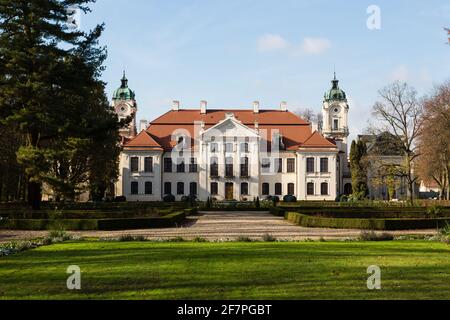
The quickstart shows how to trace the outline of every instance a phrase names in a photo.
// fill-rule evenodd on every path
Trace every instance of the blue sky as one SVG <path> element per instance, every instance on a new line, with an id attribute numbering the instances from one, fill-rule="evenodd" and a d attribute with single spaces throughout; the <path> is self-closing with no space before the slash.
<path id="1" fill-rule="evenodd" d="M 371 117 L 371 109 L 377 98 L 377 90 L 393 80 L 407 81 L 422 94 L 430 93 L 434 85 L 450 79 L 450 46 L 444 44 L 447 37 L 442 27 L 450 25 L 450 5 L 448 1 L 434 0 L 427 1 L 411 0 L 379 1 L 271 0 L 97 0 L 92 13 L 81 18 L 82 29 L 89 29 L 96 23 L 105 22 L 106 30 L 102 38 L 102 44 L 107 46 L 109 55 L 103 77 L 106 82 L 109 98 L 120 83 L 122 70 L 126 69 L 130 87 L 136 91 L 139 108 L 138 118 L 151 120 L 170 109 L 172 100 L 179 100 L 184 108 L 198 108 L 201 100 L 207 100 L 210 108 L 252 108 L 252 101 L 260 100 L 262 108 L 278 108 L 281 101 L 287 100 L 291 111 L 306 107 L 320 111 L 324 92 L 328 89 L 335 67 L 342 86 L 350 98 L 350 128 L 353 136 L 363 131 Z M 377 5 L 381 10 L 381 30 L 368 30 L 366 22 L 369 17 L 366 9 L 371 5 Z"/>

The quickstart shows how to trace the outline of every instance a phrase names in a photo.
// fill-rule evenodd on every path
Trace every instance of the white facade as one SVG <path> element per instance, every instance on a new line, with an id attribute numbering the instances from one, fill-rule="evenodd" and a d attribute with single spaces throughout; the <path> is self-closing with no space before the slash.
<path id="1" fill-rule="evenodd" d="M 343 91 L 338 88 L 338 81 L 334 78 L 332 90 L 326 95 L 323 107 L 324 122 L 322 135 L 311 128 L 307 123 L 297 117 L 299 135 L 295 135 L 299 141 L 292 141 L 292 128 L 297 125 L 293 120 L 294 115 L 288 111 L 286 102 L 281 103 L 279 111 L 274 115 L 291 136 L 285 137 L 281 129 L 279 135 L 271 137 L 270 150 L 268 151 L 266 139 L 267 135 L 259 121 L 261 114 L 269 110 L 260 110 L 259 102 L 254 102 L 252 110 L 238 111 L 229 110 L 219 119 L 207 126 L 204 121 L 210 118 L 206 101 L 201 102 L 200 109 L 195 112 L 195 119 L 204 119 L 197 123 L 194 135 L 190 137 L 164 132 L 159 137 L 162 141 L 172 134 L 171 144 L 162 146 L 151 137 L 159 126 L 167 125 L 182 131 L 193 124 L 183 123 L 179 101 L 174 101 L 172 108 L 173 122 L 165 123 L 151 122 L 134 140 L 142 138 L 150 141 L 148 145 L 136 143 L 126 144 L 120 158 L 120 176 L 116 186 L 116 196 L 124 196 L 129 201 L 159 201 L 169 194 L 175 196 L 178 201 L 184 196 L 195 194 L 199 200 L 206 201 L 209 196 L 220 201 L 227 200 L 252 201 L 256 198 L 264 199 L 269 196 L 279 196 L 281 200 L 286 195 L 296 196 L 298 200 L 323 201 L 334 201 L 344 192 L 344 186 L 350 182 L 348 163 L 348 117 L 349 107 Z M 271 125 L 271 119 L 265 118 L 265 127 L 272 126 L 271 136 L 277 129 L 276 125 Z M 238 119 L 238 112 L 241 116 L 247 119 L 245 124 Z M 285 139 L 290 139 L 290 148 L 285 148 Z M 184 166 L 178 165 L 183 158 Z M 121 105 L 119 101 L 115 101 L 116 105 Z M 218 111 L 211 110 L 212 115 Z M 191 116 L 193 111 L 187 110 Z M 186 142 L 193 140 L 193 144 Z"/>
<path id="2" fill-rule="evenodd" d="M 257 197 L 261 199 L 275 195 L 281 198 L 286 195 L 294 195 L 299 200 L 319 200 L 334 201 L 337 196 L 337 162 L 338 150 L 332 147 L 318 150 L 302 149 L 295 151 L 283 151 L 266 154 L 261 149 L 262 142 L 258 131 L 245 126 L 231 115 L 213 128 L 200 133 L 198 140 L 199 148 L 195 151 L 185 152 L 177 156 L 178 152 L 146 151 L 137 151 L 126 149 L 122 152 L 120 160 L 121 175 L 116 187 L 116 194 L 125 196 L 128 201 L 159 201 L 169 193 L 175 196 L 178 202 L 183 197 L 191 194 L 192 187 L 200 201 L 211 197 L 220 201 L 225 200 L 251 201 Z M 146 158 L 152 158 L 152 168 L 146 172 L 145 165 Z M 177 161 L 184 157 L 184 171 L 180 172 Z M 189 167 L 191 159 L 196 159 L 196 172 Z M 131 171 L 133 157 L 138 164 L 137 170 Z M 307 163 L 310 158 L 315 166 L 308 172 Z M 152 183 L 151 193 L 146 194 L 146 183 Z M 213 172 L 212 163 L 218 163 L 217 173 Z M 245 163 L 244 159 L 248 159 L 248 167 L 241 168 L 241 164 Z M 270 168 L 262 168 L 267 159 L 270 163 Z M 163 164 L 166 162 L 173 162 L 169 169 Z M 132 192 L 132 183 L 139 186 Z M 278 168 L 281 160 L 282 167 Z"/>

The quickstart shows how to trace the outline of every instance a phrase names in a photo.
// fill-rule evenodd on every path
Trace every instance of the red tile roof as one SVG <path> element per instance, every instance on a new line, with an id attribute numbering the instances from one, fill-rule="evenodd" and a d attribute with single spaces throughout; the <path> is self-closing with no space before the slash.
<path id="1" fill-rule="evenodd" d="M 150 133 L 149 133 L 144 130 L 133 139 L 129 141 L 124 144 L 124 148 L 137 149 L 148 148 L 156 150 L 163 150 L 162 146 L 157 142 L 155 140 Z"/>
<path id="2" fill-rule="evenodd" d="M 320 147 L 325 148 L 336 147 L 336 145 L 326 139 L 319 133 L 312 133 L 310 124 L 298 116 L 293 113 L 279 110 L 260 110 L 260 114 L 256 114 L 251 110 L 208 110 L 206 114 L 201 114 L 199 110 L 190 110 L 170 111 L 155 120 L 151 122 L 147 130 L 148 135 L 153 141 L 148 143 L 152 146 L 159 146 L 170 152 L 177 142 L 172 140 L 172 135 L 175 130 L 183 129 L 189 132 L 192 138 L 194 136 L 195 122 L 204 122 L 206 130 L 212 127 L 225 119 L 227 113 L 233 113 L 236 119 L 253 130 L 256 122 L 260 131 L 267 130 L 267 137 L 270 140 L 274 131 L 278 131 L 283 137 L 283 142 L 287 150 L 296 151 L 299 147 L 312 148 Z M 142 147 L 147 145 L 148 138 L 143 138 L 142 133 L 124 147 L 137 146 Z M 270 151 L 270 143 L 268 145 Z"/>
<path id="3" fill-rule="evenodd" d="M 312 134 L 305 142 L 301 144 L 301 147 L 312 148 L 319 148 L 328 147 L 332 148 L 337 146 L 329 140 L 325 138 L 317 131 L 316 131 L 312 133 Z"/>

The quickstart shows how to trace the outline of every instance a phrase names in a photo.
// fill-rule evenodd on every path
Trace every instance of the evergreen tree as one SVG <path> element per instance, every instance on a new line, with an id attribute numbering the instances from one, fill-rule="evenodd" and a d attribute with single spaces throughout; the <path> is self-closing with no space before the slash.
<path id="1" fill-rule="evenodd" d="M 363 199 L 368 195 L 367 178 L 367 168 L 365 162 L 365 158 L 367 154 L 367 149 L 365 143 L 362 141 L 353 141 L 351 146 L 350 159 L 351 172 L 352 176 L 352 180 L 353 196 L 359 199 Z"/>
<path id="2" fill-rule="evenodd" d="M 88 33 L 71 29 L 68 24 L 70 7 L 77 7 L 85 13 L 89 11 L 88 5 L 96 0 L 0 0 L 0 68 L 3 72 L 0 94 L 0 117 L 2 125 L 16 124 L 24 142 L 17 152 L 18 162 L 24 166 L 28 188 L 28 202 L 35 209 L 40 207 L 42 183 L 47 183 L 63 198 L 73 199 L 80 183 L 88 183 L 89 177 L 86 170 L 97 154 L 103 151 L 112 144 L 101 134 L 111 133 L 114 141 L 117 120 L 105 104 L 104 85 L 99 79 L 107 50 L 98 46 L 98 40 L 103 30 L 103 25 L 98 25 Z M 106 119 L 105 121 L 95 122 L 99 119 Z"/>

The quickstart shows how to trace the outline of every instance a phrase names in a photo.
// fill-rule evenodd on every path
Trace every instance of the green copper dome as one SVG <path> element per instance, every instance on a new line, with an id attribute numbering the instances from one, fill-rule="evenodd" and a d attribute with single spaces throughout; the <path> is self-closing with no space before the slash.
<path id="1" fill-rule="evenodd" d="M 113 100 L 135 100 L 135 94 L 128 86 L 128 79 L 126 78 L 125 71 L 123 77 L 121 80 L 122 83 L 120 88 L 115 91 L 113 95 Z"/>
<path id="2" fill-rule="evenodd" d="M 332 82 L 332 88 L 328 91 L 326 92 L 324 97 L 326 102 L 327 101 L 345 101 L 347 98 L 346 94 L 343 90 L 339 88 L 339 80 L 337 80 L 336 75 L 336 73 Z"/>

